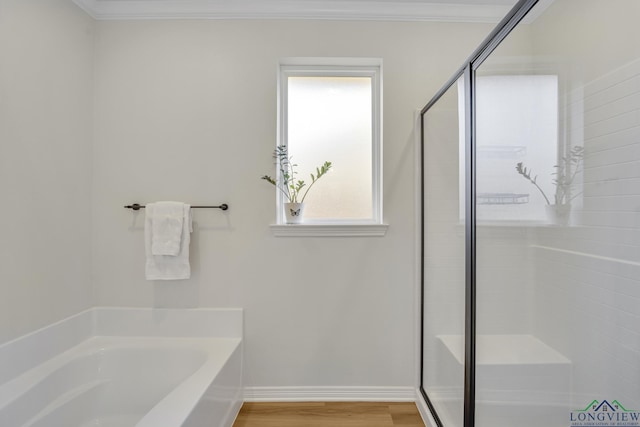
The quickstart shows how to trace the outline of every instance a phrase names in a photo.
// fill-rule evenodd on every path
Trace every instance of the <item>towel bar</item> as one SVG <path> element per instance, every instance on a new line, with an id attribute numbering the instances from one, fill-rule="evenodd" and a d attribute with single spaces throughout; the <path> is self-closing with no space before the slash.
<path id="1" fill-rule="evenodd" d="M 206 208 L 219 209 L 224 210 L 222 211 L 228 210 L 229 206 L 225 203 L 222 204 L 218 206 L 191 206 L 191 208 Z M 135 203 L 131 205 L 125 205 L 124 208 L 131 209 L 135 211 L 146 208 L 144 207 L 146 206 Z"/>

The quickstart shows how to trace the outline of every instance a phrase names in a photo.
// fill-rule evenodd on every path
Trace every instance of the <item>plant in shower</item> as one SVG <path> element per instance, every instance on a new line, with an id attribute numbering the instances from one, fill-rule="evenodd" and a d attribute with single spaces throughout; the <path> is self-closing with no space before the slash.
<path id="1" fill-rule="evenodd" d="M 548 205 L 567 205 L 582 193 L 573 194 L 572 187 L 577 174 L 582 170 L 584 155 L 584 148 L 581 146 L 576 146 L 571 149 L 567 155 L 562 157 L 560 163 L 554 166 L 555 170 L 552 175 L 555 176 L 552 181 L 556 188 L 553 200 L 553 204 L 547 195 L 537 183 L 537 176 L 531 176 L 531 170 L 524 166 L 522 162 L 517 163 L 516 167 L 516 171 L 535 186 L 542 195 Z"/>
<path id="2" fill-rule="evenodd" d="M 297 179 L 298 172 L 296 170 L 297 164 L 292 163 L 292 158 L 288 154 L 288 147 L 284 145 L 279 145 L 274 151 L 273 158 L 275 159 L 279 174 L 275 179 L 268 175 L 264 175 L 262 179 L 275 186 L 285 197 L 289 203 L 302 203 L 313 185 L 322 177 L 329 172 L 332 166 L 331 162 L 325 161 L 323 165 L 316 168 L 315 173 L 310 174 L 311 181 L 309 185 L 302 179 Z"/>

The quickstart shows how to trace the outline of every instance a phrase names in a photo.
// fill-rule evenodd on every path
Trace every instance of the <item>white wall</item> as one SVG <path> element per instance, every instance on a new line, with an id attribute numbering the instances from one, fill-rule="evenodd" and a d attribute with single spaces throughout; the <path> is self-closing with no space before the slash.
<path id="1" fill-rule="evenodd" d="M 91 142 L 93 21 L 66 0 L 0 0 L 0 193 L 2 210 L 0 226 L 0 343 L 75 313 L 91 306 L 91 259 L 90 254 L 91 198 Z"/>
<path id="2" fill-rule="evenodd" d="M 0 264 L 0 343 L 95 305 L 157 307 L 244 307 L 246 311 L 246 378 L 248 386 L 412 386 L 414 382 L 414 278 L 415 266 L 413 114 L 435 92 L 490 29 L 491 25 L 312 21 L 162 21 L 94 22 L 66 0 L 0 0 L 0 184 L 4 203 Z M 272 169 L 271 153 L 275 143 L 276 63 L 283 56 L 367 56 L 384 58 L 384 174 L 385 220 L 391 225 L 385 238 L 274 238 L 268 227 L 275 217 L 273 189 L 258 178 Z M 147 283 L 143 277 L 143 214 L 123 209 L 123 204 L 173 198 L 199 204 L 229 202 L 229 212 L 197 210 L 192 245 L 192 280 L 175 283 Z"/>
<path id="3" fill-rule="evenodd" d="M 413 119 L 415 109 L 424 104 L 490 30 L 491 25 L 463 24 L 302 21 L 132 21 L 97 23 L 95 141 L 93 153 L 93 284 L 96 305 L 170 307 L 245 307 L 246 381 L 250 387 L 349 386 L 414 386 L 415 329 L 414 295 L 415 251 Z M 384 218 L 391 225 L 384 238 L 274 238 L 268 226 L 275 221 L 275 191 L 258 177 L 271 171 L 276 128 L 276 67 L 279 58 L 289 56 L 360 56 L 384 58 Z M 173 199 L 202 204 L 229 203 L 230 211 L 197 210 L 192 245 L 192 280 L 182 282 L 156 283 L 144 281 L 143 215 L 121 208 L 126 203 Z"/>

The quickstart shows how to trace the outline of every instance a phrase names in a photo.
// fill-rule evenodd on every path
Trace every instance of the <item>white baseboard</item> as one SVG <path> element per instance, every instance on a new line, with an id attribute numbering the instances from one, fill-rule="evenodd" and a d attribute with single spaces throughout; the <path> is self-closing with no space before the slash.
<path id="1" fill-rule="evenodd" d="M 245 387 L 244 400 L 248 402 L 252 402 L 269 401 L 273 402 L 334 401 L 384 401 L 397 402 L 408 401 L 412 402 L 416 400 L 416 393 L 414 387 Z"/>

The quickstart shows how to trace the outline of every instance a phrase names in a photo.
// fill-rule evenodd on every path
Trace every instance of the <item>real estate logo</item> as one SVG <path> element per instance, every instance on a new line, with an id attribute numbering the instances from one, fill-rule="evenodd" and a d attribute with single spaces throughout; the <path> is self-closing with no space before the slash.
<path id="1" fill-rule="evenodd" d="M 598 427 L 602 426 L 621 427 L 640 426 L 640 411 L 636 410 L 627 410 L 619 401 L 615 400 L 610 403 L 606 400 L 601 401 L 593 400 L 586 408 L 572 411 L 570 415 L 570 427 Z"/>

